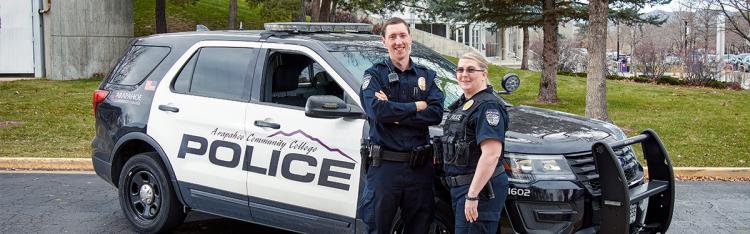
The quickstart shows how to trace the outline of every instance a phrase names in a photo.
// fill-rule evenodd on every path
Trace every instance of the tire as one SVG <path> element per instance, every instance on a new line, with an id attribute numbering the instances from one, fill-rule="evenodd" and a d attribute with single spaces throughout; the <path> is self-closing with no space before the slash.
<path id="1" fill-rule="evenodd" d="M 451 206 L 442 200 L 438 201 L 436 205 L 432 223 L 430 227 L 429 234 L 449 234 L 454 232 L 454 214 Z M 404 223 L 401 217 L 400 210 L 394 219 L 393 226 L 390 233 L 397 233 L 399 234 L 404 233 Z"/>
<path id="2" fill-rule="evenodd" d="M 118 193 L 121 209 L 135 231 L 142 233 L 159 233 L 168 231 L 173 228 L 182 223 L 186 215 L 183 211 L 183 206 L 177 198 L 173 188 L 159 159 L 157 153 L 144 153 L 133 156 L 126 162 L 119 176 Z"/>

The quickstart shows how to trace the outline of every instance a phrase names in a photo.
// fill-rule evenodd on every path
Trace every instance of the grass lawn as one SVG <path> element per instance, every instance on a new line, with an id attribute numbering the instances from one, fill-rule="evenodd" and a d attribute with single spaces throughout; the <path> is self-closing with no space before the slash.
<path id="1" fill-rule="evenodd" d="M 92 113 L 92 91 L 100 84 L 99 80 L 53 81 L 47 80 L 23 80 L 21 81 L 0 82 L 0 157 L 91 157 L 90 143 L 94 135 L 94 123 Z"/>
<path id="2" fill-rule="evenodd" d="M 656 85 L 621 81 L 608 81 L 608 111 L 614 123 L 625 129 L 628 135 L 632 136 L 647 128 L 654 129 L 662 138 L 675 166 L 705 166 L 750 167 L 750 92 Z M 94 133 L 91 100 L 92 91 L 99 85 L 99 80 L 58 81 L 36 80 L 0 82 L 0 157 L 90 157 L 90 142 Z M 515 105 L 528 105 L 558 110 L 583 115 L 585 103 L 585 77 L 558 76 L 558 95 L 562 102 L 558 104 L 546 105 L 535 104 L 540 73 L 536 72 L 512 70 L 491 65 L 490 72 L 494 83 L 499 84 L 500 77 L 507 72 L 515 72 L 521 77 L 522 86 L 516 93 L 504 96 Z"/>
<path id="3" fill-rule="evenodd" d="M 213 30 L 228 29 L 228 12 L 229 0 L 200 0 L 193 3 L 178 4 L 175 2 L 190 2 L 188 1 L 166 1 L 167 5 L 167 10 L 166 8 L 168 32 L 189 31 L 194 31 L 196 24 L 202 24 Z M 155 0 L 133 0 L 134 14 L 134 33 L 135 37 L 150 35 L 155 33 Z M 260 15 L 261 8 L 250 7 L 246 1 L 238 1 L 237 23 L 242 22 L 244 29 L 262 29 L 264 21 Z"/>

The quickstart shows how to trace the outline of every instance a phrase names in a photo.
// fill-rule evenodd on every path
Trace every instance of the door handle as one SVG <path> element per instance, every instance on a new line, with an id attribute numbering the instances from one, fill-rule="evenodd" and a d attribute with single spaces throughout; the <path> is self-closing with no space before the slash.
<path id="1" fill-rule="evenodd" d="M 158 108 L 163 111 L 175 112 L 175 113 L 179 112 L 179 108 L 167 105 L 159 105 Z"/>
<path id="2" fill-rule="evenodd" d="M 280 129 L 280 124 L 269 122 L 258 120 L 257 120 L 253 122 L 255 126 L 267 128 Z"/>

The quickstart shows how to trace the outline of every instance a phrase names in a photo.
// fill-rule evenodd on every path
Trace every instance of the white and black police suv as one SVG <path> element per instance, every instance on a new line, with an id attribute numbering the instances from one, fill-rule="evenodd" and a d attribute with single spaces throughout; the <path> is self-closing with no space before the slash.
<path id="1" fill-rule="evenodd" d="M 367 229 L 356 212 L 367 161 L 360 150 L 366 123 L 358 96 L 364 70 L 388 57 L 378 35 L 370 34 L 371 26 L 364 24 L 315 24 L 273 23 L 261 31 L 205 31 L 157 35 L 135 39 L 116 66 L 93 94 L 96 128 L 92 156 L 96 174 L 118 188 L 121 208 L 135 231 L 148 233 L 165 231 L 180 224 L 188 211 L 199 211 L 302 233 L 360 233 Z M 505 148 L 506 168 L 511 182 L 501 224 L 503 233 L 610 233 L 665 232 L 670 224 L 674 201 L 674 178 L 667 153 L 656 134 L 649 130 L 630 139 L 615 125 L 565 113 L 506 103 L 510 119 Z M 455 81 L 455 64 L 416 42 L 412 50 L 413 61 L 436 71 L 447 107 L 462 94 Z M 435 233 L 450 233 L 454 227 L 448 189 L 435 177 L 436 196 Z M 640 142 L 649 167 L 647 182 L 632 145 Z M 505 95 L 518 87 L 518 77 L 510 75 L 504 79 Z M 400 233 L 404 223 L 396 219 L 393 230 Z M 430 130 L 438 136 L 442 130 L 437 126 Z"/>

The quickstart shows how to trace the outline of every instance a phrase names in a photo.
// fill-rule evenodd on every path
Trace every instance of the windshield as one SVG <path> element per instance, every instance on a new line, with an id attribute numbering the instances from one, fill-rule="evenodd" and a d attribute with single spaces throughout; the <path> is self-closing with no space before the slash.
<path id="1" fill-rule="evenodd" d="M 445 96 L 444 106 L 446 108 L 461 96 L 462 92 L 457 83 L 455 76 L 455 65 L 451 62 L 441 56 L 434 53 L 414 52 L 412 58 L 414 62 L 435 71 L 437 77 L 441 80 L 440 84 L 440 88 L 443 92 Z M 337 60 L 343 64 L 350 73 L 357 78 L 360 86 L 364 72 L 374 64 L 383 61 L 387 58 L 387 52 L 384 50 L 375 50 L 363 47 L 364 50 L 335 51 L 331 52 Z"/>

